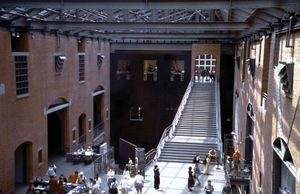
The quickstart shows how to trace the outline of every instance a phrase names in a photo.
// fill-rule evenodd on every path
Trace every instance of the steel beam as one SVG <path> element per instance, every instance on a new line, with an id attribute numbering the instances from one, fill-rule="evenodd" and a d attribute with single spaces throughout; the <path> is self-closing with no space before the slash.
<path id="1" fill-rule="evenodd" d="M 31 21 L 27 24 L 17 23 L 14 25 L 20 25 L 31 26 L 32 29 L 44 29 L 46 25 L 47 29 L 71 29 L 75 28 L 92 29 L 96 29 L 119 30 L 133 30 L 152 29 L 150 30 L 158 29 L 179 30 L 177 31 L 186 30 L 190 30 L 211 31 L 242 31 L 249 28 L 250 26 L 249 24 L 238 22 L 205 22 L 196 24 L 194 23 L 150 23 L 134 22 L 132 23 L 126 22 L 115 23 L 117 22 L 111 23 L 107 22 L 103 23 L 91 22 L 68 22 L 64 21 L 46 22 Z"/>
<path id="2" fill-rule="evenodd" d="M 162 44 L 164 43 L 156 44 L 144 44 L 126 43 L 127 44 L 119 43 L 111 43 L 110 47 L 112 53 L 116 51 L 117 50 L 139 50 L 164 51 L 191 51 L 192 49 L 192 43 L 184 44 Z"/>
<path id="3" fill-rule="evenodd" d="M 83 1 L 75 0 L 52 0 L 48 1 L 40 0 L 1 0 L 1 6 L 8 7 L 18 7 L 47 8 L 52 8 L 75 9 L 227 9 L 250 8 L 271 8 L 269 7 L 277 8 L 282 7 L 294 9 L 298 9 L 300 6 L 300 0 L 255 0 L 251 1 L 237 0 L 236 1 L 220 0 L 210 1 L 212 0 L 194 1 L 184 1 L 180 2 L 176 1 L 165 1 L 163 0 L 151 2 L 152 1 L 130 0 L 101 0 L 101 2 L 98 0 L 87 0 Z"/>

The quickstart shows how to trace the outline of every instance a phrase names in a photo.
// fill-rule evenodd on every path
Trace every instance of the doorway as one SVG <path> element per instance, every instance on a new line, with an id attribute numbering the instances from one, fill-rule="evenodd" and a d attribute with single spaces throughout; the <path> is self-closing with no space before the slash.
<path id="1" fill-rule="evenodd" d="M 23 184 L 28 183 L 29 179 L 30 181 L 32 166 L 32 143 L 30 142 L 24 142 L 26 143 L 22 143 L 15 151 L 15 183 L 18 184 Z"/>
<path id="2" fill-rule="evenodd" d="M 60 110 L 51 113 L 47 115 L 48 125 L 48 158 L 50 158 L 59 155 L 63 155 L 67 150 L 66 148 L 67 142 L 66 127 L 66 112 L 67 108 Z"/>

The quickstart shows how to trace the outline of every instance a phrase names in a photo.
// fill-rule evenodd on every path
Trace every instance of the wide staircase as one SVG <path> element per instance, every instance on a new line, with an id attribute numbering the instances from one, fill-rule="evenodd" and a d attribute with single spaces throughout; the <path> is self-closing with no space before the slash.
<path id="1" fill-rule="evenodd" d="M 191 163 L 196 153 L 200 153 L 201 160 L 203 159 L 209 150 L 213 149 L 218 150 L 218 143 L 219 145 L 218 136 L 216 114 L 217 105 L 216 104 L 216 94 L 215 83 L 199 83 L 195 82 L 192 87 L 190 93 L 180 117 L 174 131 L 173 136 L 170 140 L 165 141 L 164 146 L 157 161 L 170 162 Z"/>

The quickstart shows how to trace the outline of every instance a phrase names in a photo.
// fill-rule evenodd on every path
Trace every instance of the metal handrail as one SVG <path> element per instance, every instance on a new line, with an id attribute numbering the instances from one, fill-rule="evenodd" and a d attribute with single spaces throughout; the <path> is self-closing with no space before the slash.
<path id="1" fill-rule="evenodd" d="M 98 124 L 94 127 L 93 132 L 94 139 L 95 139 L 99 136 L 100 136 L 101 133 L 104 132 L 104 122 L 102 122 Z"/>
<path id="2" fill-rule="evenodd" d="M 163 133 L 156 149 L 156 153 L 153 159 L 156 161 L 159 157 L 161 153 L 162 148 L 163 148 L 165 143 L 168 138 L 169 140 L 169 136 L 171 129 L 172 125 L 168 125 L 170 126 L 166 127 Z"/>
<path id="3" fill-rule="evenodd" d="M 169 135 L 171 139 L 174 135 L 175 130 L 176 126 L 178 123 L 181 116 L 182 112 L 184 108 L 188 98 L 191 90 L 194 83 L 193 79 L 192 78 L 187 88 L 180 104 L 174 117 L 172 124 L 172 128 L 170 133 Z"/>
<path id="4" fill-rule="evenodd" d="M 149 150 L 145 155 L 145 166 L 148 166 L 153 160 L 156 154 L 156 148 Z"/>
<path id="5" fill-rule="evenodd" d="M 114 167 L 115 165 L 114 151 L 114 147 L 111 147 L 107 152 L 100 155 L 99 157 L 95 159 L 93 163 L 94 163 L 94 174 L 100 174 L 98 175 L 105 173 L 109 170 L 110 167 Z"/>
<path id="6" fill-rule="evenodd" d="M 216 106 L 216 124 L 218 139 L 218 146 L 219 156 L 221 157 L 219 161 L 223 161 L 223 147 L 221 131 L 221 118 L 220 99 L 220 93 L 219 82 L 216 81 L 215 84 L 215 92 L 216 98 L 215 96 Z"/>
<path id="7" fill-rule="evenodd" d="M 188 98 L 194 82 L 193 83 L 193 79 L 192 78 L 187 88 L 183 97 L 176 113 L 173 120 L 172 124 L 165 128 L 157 147 L 155 156 L 154 157 L 155 162 L 159 157 L 166 141 L 174 136 L 175 129 L 177 124 L 178 124 L 180 117 L 184 108 Z"/>

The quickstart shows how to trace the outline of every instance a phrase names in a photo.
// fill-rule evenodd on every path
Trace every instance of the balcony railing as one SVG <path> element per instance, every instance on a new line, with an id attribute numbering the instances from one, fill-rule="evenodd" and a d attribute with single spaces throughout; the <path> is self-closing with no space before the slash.
<path id="1" fill-rule="evenodd" d="M 102 122 L 98 124 L 94 127 L 93 131 L 94 139 L 98 138 L 104 131 L 104 122 Z"/>
<path id="2" fill-rule="evenodd" d="M 249 185 L 250 183 L 252 171 L 252 162 L 250 161 L 240 160 L 240 162 L 236 163 L 233 161 L 231 157 L 227 157 L 227 159 L 225 159 L 225 172 L 227 176 L 227 177 L 232 185 Z"/>

